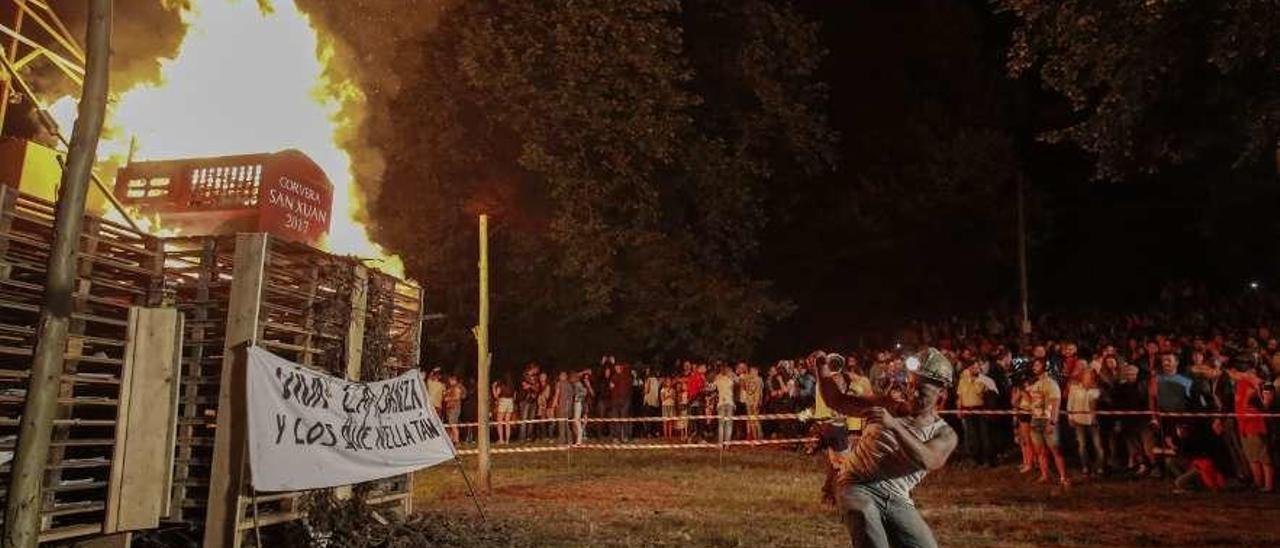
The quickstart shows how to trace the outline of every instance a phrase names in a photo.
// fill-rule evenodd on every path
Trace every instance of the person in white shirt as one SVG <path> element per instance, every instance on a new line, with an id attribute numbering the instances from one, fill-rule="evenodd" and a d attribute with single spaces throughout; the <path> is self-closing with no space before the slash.
<path id="1" fill-rule="evenodd" d="M 717 414 L 720 420 L 718 441 L 722 444 L 732 439 L 733 427 L 732 419 L 735 410 L 734 391 L 736 383 L 732 373 L 727 365 L 721 365 L 719 372 L 713 382 L 717 395 Z"/>
<path id="2" fill-rule="evenodd" d="M 426 383 L 427 390 L 431 404 L 440 418 L 443 419 L 444 415 L 443 410 L 443 405 L 445 386 L 441 379 L 441 373 L 439 368 L 435 368 L 431 370 Z"/>
<path id="3" fill-rule="evenodd" d="M 1080 368 L 1076 373 L 1069 386 L 1067 407 L 1069 414 L 1068 420 L 1074 429 L 1078 454 L 1082 468 L 1082 474 L 1087 477 L 1090 473 L 1087 445 L 1092 444 L 1095 464 L 1094 473 L 1103 474 L 1106 460 L 1096 413 L 1101 392 L 1097 386 L 1096 373 L 1090 368 Z"/>

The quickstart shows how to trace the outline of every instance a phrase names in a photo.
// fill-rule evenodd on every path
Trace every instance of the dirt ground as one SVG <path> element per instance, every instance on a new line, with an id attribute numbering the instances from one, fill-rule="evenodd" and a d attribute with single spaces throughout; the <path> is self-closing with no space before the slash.
<path id="1" fill-rule="evenodd" d="M 834 510 L 819 503 L 822 468 L 817 458 L 782 449 L 733 449 L 721 460 L 716 451 L 576 451 L 567 459 L 564 453 L 495 455 L 492 494 L 481 498 L 489 523 L 510 535 L 510 545 L 541 546 L 768 546 L 824 547 L 849 546 L 848 538 Z M 1069 490 L 1035 484 L 1010 466 L 989 470 L 953 464 L 927 478 L 914 495 L 941 546 L 1280 546 L 1280 497 L 1239 492 L 1174 494 L 1169 483 L 1156 480 L 1103 480 L 1078 483 Z M 416 477 L 416 509 L 429 515 L 478 518 L 456 466 L 442 465 Z M 474 470 L 474 460 L 465 459 L 468 470 Z"/>

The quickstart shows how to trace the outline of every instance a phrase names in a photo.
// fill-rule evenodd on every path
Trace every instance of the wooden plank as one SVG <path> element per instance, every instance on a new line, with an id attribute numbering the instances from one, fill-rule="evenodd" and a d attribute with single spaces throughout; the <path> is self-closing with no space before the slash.
<path id="1" fill-rule="evenodd" d="M 204 369 L 205 345 L 216 342 L 220 348 L 223 341 L 209 333 L 216 333 L 217 329 L 204 323 L 209 320 L 209 306 L 200 306 L 193 309 L 194 323 L 190 326 L 192 342 L 183 344 L 192 348 L 191 361 L 183 360 L 182 405 L 181 417 L 196 418 L 200 404 L 218 403 L 216 397 L 200 396 L 200 382 L 186 382 L 188 378 L 202 376 Z M 194 445 L 190 443 L 178 443 L 178 452 L 175 462 L 175 477 L 171 499 L 179 503 L 170 505 L 169 521 L 183 521 L 183 503 L 186 499 Z M 198 302 L 209 301 L 210 287 L 217 270 L 216 239 L 208 238 L 200 242 L 197 284 L 195 297 Z M 181 424 L 178 439 L 193 439 L 196 434 L 194 424 Z"/>
<path id="2" fill-rule="evenodd" d="M 352 273 L 350 303 L 351 303 L 349 327 L 347 332 L 345 352 L 345 377 L 349 380 L 360 380 L 362 367 L 363 347 L 368 302 L 368 286 L 369 278 L 367 269 L 360 265 L 354 265 Z M 339 500 L 352 497 L 352 486 L 340 486 L 335 491 L 335 495 Z"/>
<path id="3" fill-rule="evenodd" d="M 181 319 L 176 310 L 171 308 L 136 308 L 131 311 L 130 344 L 126 351 L 125 364 L 122 374 L 121 404 L 118 408 L 116 436 L 104 531 L 111 533 L 158 527 L 160 517 L 166 513 L 170 491 L 172 451 L 175 435 Z"/>
<path id="4" fill-rule="evenodd" d="M 127 548 L 131 545 L 132 537 L 132 533 L 125 532 L 101 536 L 91 538 L 77 541 L 70 546 L 73 548 Z"/>
<path id="5" fill-rule="evenodd" d="M 234 263 L 235 269 L 228 309 L 213 456 L 203 542 L 205 546 L 239 548 L 241 538 L 237 527 L 243 518 L 242 489 L 244 483 L 245 433 L 247 421 L 245 409 L 244 349 L 259 339 L 259 325 L 268 240 L 267 234 L 237 234 Z"/>

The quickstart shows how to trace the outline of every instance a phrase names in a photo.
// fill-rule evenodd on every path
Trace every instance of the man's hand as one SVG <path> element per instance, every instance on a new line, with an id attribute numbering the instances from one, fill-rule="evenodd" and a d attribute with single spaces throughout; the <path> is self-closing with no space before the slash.
<path id="1" fill-rule="evenodd" d="M 897 418 L 891 414 L 885 407 L 872 407 L 867 411 L 866 418 L 870 424 L 879 424 L 882 428 L 890 430 L 895 430 L 899 427 L 900 423 Z"/>

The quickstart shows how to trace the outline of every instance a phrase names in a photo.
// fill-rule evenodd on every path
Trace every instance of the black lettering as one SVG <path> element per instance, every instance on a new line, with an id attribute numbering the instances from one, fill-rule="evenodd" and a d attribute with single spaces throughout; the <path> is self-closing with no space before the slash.
<path id="1" fill-rule="evenodd" d="M 319 441 L 325 434 L 324 424 L 320 423 L 314 423 L 308 428 L 307 435 L 307 444 L 312 445 Z"/>
<path id="2" fill-rule="evenodd" d="M 283 434 L 287 426 L 287 418 L 285 415 L 276 413 L 275 417 L 277 429 L 277 434 L 275 442 L 276 446 L 280 444 L 282 440 Z"/>

